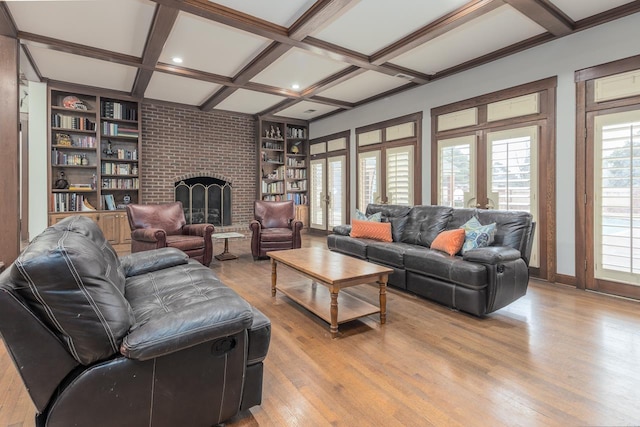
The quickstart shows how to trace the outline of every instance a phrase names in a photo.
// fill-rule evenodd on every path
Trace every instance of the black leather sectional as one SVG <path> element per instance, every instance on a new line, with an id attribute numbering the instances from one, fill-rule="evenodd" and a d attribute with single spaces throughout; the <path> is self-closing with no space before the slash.
<path id="1" fill-rule="evenodd" d="M 524 212 L 468 209 L 456 209 L 440 206 L 406 206 L 370 204 L 366 211 L 367 216 L 381 211 L 383 220 L 392 223 L 393 242 L 389 243 L 374 240 L 349 237 L 350 225 L 337 226 L 327 240 L 328 249 L 392 268 L 394 272 L 389 278 L 389 285 L 409 291 L 453 308 L 479 316 L 483 316 L 502 308 L 526 294 L 529 276 L 528 266 L 530 258 L 535 227 L 531 214 Z M 486 225 L 495 222 L 497 227 L 493 244 L 488 247 L 466 251 L 464 255 L 452 256 L 430 248 L 431 243 L 441 231 L 459 228 L 474 216 L 478 217 L 481 224 Z"/>
<path id="2" fill-rule="evenodd" d="M 47 229 L 32 242 L 12 265 L 0 275 L 0 333 L 36 407 L 36 425 L 52 427 L 87 426 L 212 426 L 224 421 L 245 409 L 260 404 L 262 395 L 263 363 L 270 343 L 270 323 L 267 318 L 219 280 L 211 270 L 173 247 L 136 253 L 119 259 L 94 221 L 82 216 L 72 216 Z"/>

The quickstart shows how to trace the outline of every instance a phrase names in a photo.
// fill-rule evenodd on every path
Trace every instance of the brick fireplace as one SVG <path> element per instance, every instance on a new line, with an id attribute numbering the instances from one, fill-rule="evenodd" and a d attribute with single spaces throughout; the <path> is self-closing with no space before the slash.
<path id="1" fill-rule="evenodd" d="M 231 214 L 230 225 L 223 230 L 235 229 L 244 230 L 253 218 L 253 205 L 256 195 L 256 168 L 255 119 L 249 115 L 219 111 L 209 112 L 161 103 L 143 103 L 141 108 L 142 112 L 142 139 L 141 170 L 143 186 L 142 195 L 142 203 L 165 203 L 174 201 L 175 184 L 181 180 L 199 176 L 211 177 L 232 183 Z"/>

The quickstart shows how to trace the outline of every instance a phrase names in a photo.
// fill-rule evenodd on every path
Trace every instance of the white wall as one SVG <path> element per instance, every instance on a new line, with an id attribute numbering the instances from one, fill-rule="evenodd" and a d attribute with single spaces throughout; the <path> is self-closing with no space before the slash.
<path id="1" fill-rule="evenodd" d="M 45 83 L 29 82 L 29 167 L 29 241 L 41 233 L 47 226 L 47 215 L 48 203 L 42 201 L 48 201 L 48 193 L 47 189 L 48 181 L 47 173 L 48 169 L 47 158 L 47 87 Z"/>
<path id="2" fill-rule="evenodd" d="M 348 129 L 352 130 L 351 164 L 352 178 L 351 206 L 355 207 L 355 128 L 423 110 L 422 167 L 422 200 L 426 205 L 430 200 L 430 145 L 431 131 L 430 110 L 436 107 L 553 76 L 558 77 L 556 134 L 557 148 L 556 183 L 557 273 L 575 276 L 575 235 L 574 231 L 575 169 L 575 94 L 574 71 L 640 54 L 640 12 L 628 17 L 548 43 L 485 65 L 355 109 L 310 124 L 310 137 L 315 138 Z"/>

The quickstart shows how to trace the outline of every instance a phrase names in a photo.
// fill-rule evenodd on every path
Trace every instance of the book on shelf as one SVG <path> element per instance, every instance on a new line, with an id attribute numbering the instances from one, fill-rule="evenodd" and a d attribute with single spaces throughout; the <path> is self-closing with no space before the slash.
<path id="1" fill-rule="evenodd" d="M 108 210 L 116 210 L 116 206 L 114 196 L 111 194 L 107 194 L 102 196 L 104 199 L 104 205 L 107 209 Z"/>

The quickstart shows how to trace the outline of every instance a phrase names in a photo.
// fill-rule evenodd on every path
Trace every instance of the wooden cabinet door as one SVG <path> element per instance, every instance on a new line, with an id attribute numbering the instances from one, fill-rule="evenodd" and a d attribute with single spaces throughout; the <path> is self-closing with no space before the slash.
<path id="1" fill-rule="evenodd" d="M 120 231 L 119 214 L 115 213 L 100 213 L 99 225 L 102 230 L 105 237 L 111 245 L 116 245 L 120 243 Z"/>
<path id="2" fill-rule="evenodd" d="M 119 215 L 119 228 L 120 244 L 131 244 L 131 231 L 130 227 L 126 213 L 124 213 Z"/>
<path id="3" fill-rule="evenodd" d="M 79 215 L 79 212 L 72 213 L 67 213 L 49 214 L 48 222 L 49 226 L 51 226 L 70 216 L 75 215 Z M 99 215 L 96 213 L 82 213 L 81 216 L 86 216 L 95 221 L 99 223 Z"/>

